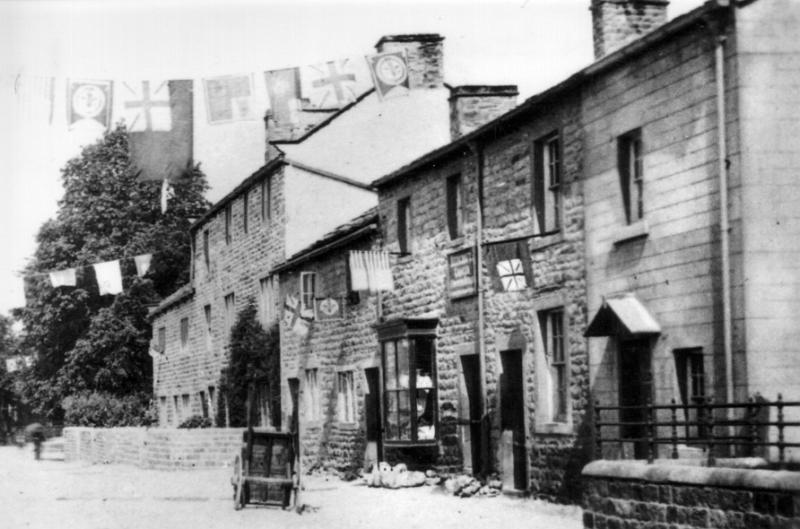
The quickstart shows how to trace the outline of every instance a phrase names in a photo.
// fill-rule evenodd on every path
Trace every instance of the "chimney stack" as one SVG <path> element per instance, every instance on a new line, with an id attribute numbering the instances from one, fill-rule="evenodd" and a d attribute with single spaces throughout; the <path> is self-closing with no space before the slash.
<path id="1" fill-rule="evenodd" d="M 449 100 L 450 110 L 451 139 L 454 141 L 514 108 L 517 102 L 518 90 L 516 85 L 499 85 L 495 86 L 479 85 L 466 85 L 452 88 Z"/>
<path id="2" fill-rule="evenodd" d="M 443 57 L 443 37 L 438 34 L 402 34 L 383 36 L 375 46 L 378 53 L 405 50 L 409 69 L 409 89 L 428 88 L 438 88 L 444 86 Z"/>
<path id="3" fill-rule="evenodd" d="M 663 24 L 667 21 L 667 12 L 668 0 L 592 0 L 590 9 L 592 13 L 595 59 L 599 59 L 635 40 Z"/>

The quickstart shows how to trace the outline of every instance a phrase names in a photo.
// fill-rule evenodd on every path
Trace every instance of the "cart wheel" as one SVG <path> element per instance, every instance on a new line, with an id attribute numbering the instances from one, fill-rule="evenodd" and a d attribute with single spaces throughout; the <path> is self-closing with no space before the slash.
<path id="1" fill-rule="evenodd" d="M 240 510 L 243 506 L 243 490 L 244 486 L 243 471 L 243 466 L 241 457 L 237 455 L 234 461 L 233 474 L 231 481 L 234 491 L 234 510 Z"/>

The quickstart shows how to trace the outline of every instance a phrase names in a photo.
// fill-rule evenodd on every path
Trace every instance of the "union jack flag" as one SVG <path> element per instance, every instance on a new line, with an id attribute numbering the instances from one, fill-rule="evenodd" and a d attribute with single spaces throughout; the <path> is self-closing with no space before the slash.
<path id="1" fill-rule="evenodd" d="M 523 265 L 521 259 L 512 259 L 498 262 L 496 266 L 499 277 L 505 292 L 524 290 L 527 286 Z"/>

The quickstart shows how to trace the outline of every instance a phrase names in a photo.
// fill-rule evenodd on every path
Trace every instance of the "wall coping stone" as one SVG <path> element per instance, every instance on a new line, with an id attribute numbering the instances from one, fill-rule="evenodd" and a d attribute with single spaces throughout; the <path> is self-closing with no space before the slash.
<path id="1" fill-rule="evenodd" d="M 708 467 L 680 464 L 676 464 L 670 460 L 658 460 L 652 464 L 640 461 L 626 460 L 596 460 L 585 466 L 581 474 L 586 477 L 637 480 L 659 483 L 668 483 L 735 488 L 760 489 L 800 493 L 800 472 L 756 469 Z"/>

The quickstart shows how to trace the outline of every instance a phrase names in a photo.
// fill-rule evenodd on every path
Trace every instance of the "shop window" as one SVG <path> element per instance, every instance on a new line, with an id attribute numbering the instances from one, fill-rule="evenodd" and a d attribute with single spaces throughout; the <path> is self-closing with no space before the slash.
<path id="1" fill-rule="evenodd" d="M 384 439 L 386 443 L 407 444 L 423 444 L 435 441 L 438 433 L 435 352 L 435 334 L 436 320 L 405 320 L 405 321 L 386 324 L 379 329 L 384 379 Z"/>

